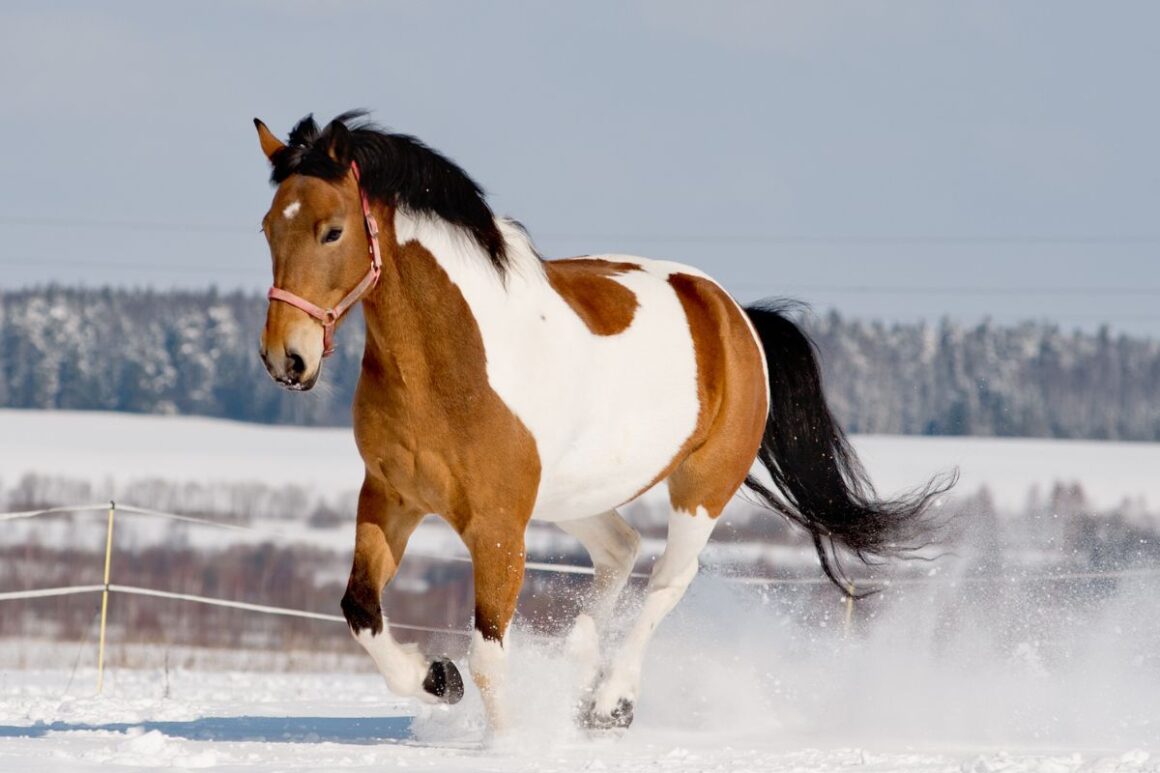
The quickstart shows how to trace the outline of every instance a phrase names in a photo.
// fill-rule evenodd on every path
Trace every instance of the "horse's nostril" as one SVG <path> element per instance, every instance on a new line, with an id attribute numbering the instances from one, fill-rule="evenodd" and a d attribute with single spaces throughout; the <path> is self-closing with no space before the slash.
<path id="1" fill-rule="evenodd" d="M 295 352 L 288 352 L 286 358 L 286 372 L 288 377 L 297 382 L 304 374 L 306 370 L 305 362 L 301 356 Z"/>

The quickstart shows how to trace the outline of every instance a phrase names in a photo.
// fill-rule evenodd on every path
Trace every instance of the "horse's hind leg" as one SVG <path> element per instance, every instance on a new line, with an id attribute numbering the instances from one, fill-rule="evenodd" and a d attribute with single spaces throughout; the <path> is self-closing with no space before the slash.
<path id="1" fill-rule="evenodd" d="M 675 510 L 670 514 L 666 547 L 651 573 L 646 597 L 638 617 L 621 647 L 606 676 L 596 689 L 591 702 L 581 718 L 584 723 L 593 728 L 627 727 L 631 722 L 639 687 L 641 670 L 647 646 L 657 626 L 683 596 L 698 569 L 698 557 L 708 540 L 717 521 L 702 507 L 693 512 Z"/>
<path id="2" fill-rule="evenodd" d="M 767 417 L 768 404 L 765 362 L 759 345 L 741 309 L 714 283 L 694 277 L 675 274 L 669 279 L 684 306 L 697 358 L 697 394 L 701 409 L 688 451 L 668 476 L 671 511 L 666 549 L 653 570 L 642 610 L 603 682 L 598 687 L 586 718 L 594 727 L 627 726 L 632 720 L 646 647 L 659 623 L 682 597 L 698 569 L 698 558 L 726 504 L 744 481 L 758 451 Z"/>
<path id="3" fill-rule="evenodd" d="M 594 569 L 593 583 L 568 638 L 569 657 L 579 666 L 579 682 L 587 689 L 594 681 L 599 665 L 599 634 L 606 626 L 614 606 L 634 567 L 640 544 L 640 534 L 613 509 L 598 516 L 556 523 L 561 529 L 581 542 L 591 556 Z"/>
<path id="4" fill-rule="evenodd" d="M 457 669 L 449 660 L 429 661 L 414 644 L 400 644 L 393 639 L 381 607 L 381 594 L 395 574 L 410 535 L 423 517 L 422 513 L 403 507 L 393 495 L 383 489 L 382 484 L 368 477 L 360 493 L 354 559 L 346 592 L 342 600 L 342 608 L 352 634 L 374 660 L 392 692 L 400 696 L 417 697 L 428 702 L 457 702 L 463 695 L 463 682 Z"/>

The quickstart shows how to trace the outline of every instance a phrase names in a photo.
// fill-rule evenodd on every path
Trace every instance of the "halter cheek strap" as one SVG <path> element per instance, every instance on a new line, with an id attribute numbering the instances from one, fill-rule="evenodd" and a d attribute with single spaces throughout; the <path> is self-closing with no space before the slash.
<path id="1" fill-rule="evenodd" d="M 357 163 L 352 162 L 352 170 L 358 187 L 369 244 L 371 266 L 360 282 L 332 308 L 324 309 L 302 297 L 272 285 L 268 291 L 267 296 L 270 301 L 281 301 L 296 307 L 320 322 L 323 328 L 324 358 L 334 353 L 333 337 L 336 324 L 343 315 L 368 292 L 376 286 L 380 278 L 382 265 L 378 223 L 371 211 L 368 197 L 360 182 L 360 173 Z"/>

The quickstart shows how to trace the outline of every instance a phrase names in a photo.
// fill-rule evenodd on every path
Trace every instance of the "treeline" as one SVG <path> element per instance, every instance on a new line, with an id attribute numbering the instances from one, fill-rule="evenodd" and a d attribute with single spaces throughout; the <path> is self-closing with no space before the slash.
<path id="1" fill-rule="evenodd" d="M 100 410 L 207 415 L 256 422 L 347 425 L 363 340 L 361 321 L 352 316 L 337 339 L 338 352 L 326 362 L 323 387 L 305 395 L 285 393 L 270 383 L 256 354 L 266 301 L 255 293 L 49 288 L 0 292 L 0 405 L 8 407 Z M 1160 340 L 1097 332 L 1069 332 L 1049 323 L 959 325 L 952 322 L 889 325 L 847 319 L 835 313 L 804 320 L 821 349 L 830 402 L 851 432 L 1015 436 L 1140 440 L 1160 440 Z"/>
<path id="2" fill-rule="evenodd" d="M 362 345 L 361 322 L 351 319 L 337 339 L 338 351 L 326 363 L 326 387 L 304 394 L 290 394 L 272 384 L 257 354 L 266 301 L 254 294 L 201 291 L 48 288 L 0 292 L 0 405 L 15 408 L 98 410 L 203 415 L 258 422 L 336 425 L 347 424 Z"/>
<path id="3" fill-rule="evenodd" d="M 1027 322 L 1009 327 L 988 322 L 968 327 L 946 321 L 936 324 L 883 324 L 844 319 L 835 313 L 812 321 L 810 329 L 824 356 L 824 367 L 830 401 L 850 431 L 864 433 L 1008 436 L 1135 440 L 1160 440 L 1160 340 L 1112 334 L 1106 327 L 1094 333 L 1065 331 L 1055 324 Z"/>

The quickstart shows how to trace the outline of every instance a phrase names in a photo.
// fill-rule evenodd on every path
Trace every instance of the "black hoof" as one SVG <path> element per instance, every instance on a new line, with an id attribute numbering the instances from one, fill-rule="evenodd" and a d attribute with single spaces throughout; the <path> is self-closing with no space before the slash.
<path id="1" fill-rule="evenodd" d="M 445 658 L 432 662 L 422 688 L 427 692 L 450 704 L 457 704 L 464 697 L 464 683 L 459 670 L 451 660 Z"/>
<path id="2" fill-rule="evenodd" d="M 621 699 L 614 708 L 609 716 L 596 712 L 594 704 L 589 704 L 582 708 L 578 717 L 579 723 L 586 729 L 596 731 L 619 730 L 627 729 L 634 720 L 634 704 L 626 699 Z"/>

